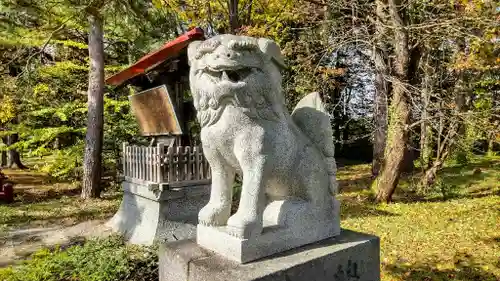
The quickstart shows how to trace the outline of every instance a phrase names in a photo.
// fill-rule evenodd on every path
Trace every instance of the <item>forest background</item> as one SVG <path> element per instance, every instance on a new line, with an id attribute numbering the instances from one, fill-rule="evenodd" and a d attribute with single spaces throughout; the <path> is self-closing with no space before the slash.
<path id="1" fill-rule="evenodd" d="M 82 181 L 82 198 L 97 197 L 107 184 L 115 182 L 120 170 L 120 142 L 145 142 L 140 136 L 127 99 L 134 89 L 109 87 L 103 84 L 103 78 L 119 71 L 142 56 L 195 26 L 202 27 L 208 36 L 223 33 L 268 37 L 280 44 L 288 66 L 284 73 L 284 89 L 288 107 L 292 108 L 303 95 L 319 90 L 331 116 L 338 159 L 372 161 L 373 182 L 371 188 L 376 201 L 389 202 L 402 174 L 418 169 L 424 173 L 415 189 L 419 192 L 428 192 L 439 180 L 439 172 L 447 160 L 465 163 L 474 155 L 492 155 L 497 151 L 500 138 L 499 49 L 499 10 L 497 1 L 358 0 L 354 1 L 287 0 L 171 1 L 117 0 L 107 1 L 51 0 L 3 0 L 0 6 L 0 93 L 1 165 L 24 167 L 21 157 L 43 157 L 49 160 L 40 169 L 56 179 Z"/>

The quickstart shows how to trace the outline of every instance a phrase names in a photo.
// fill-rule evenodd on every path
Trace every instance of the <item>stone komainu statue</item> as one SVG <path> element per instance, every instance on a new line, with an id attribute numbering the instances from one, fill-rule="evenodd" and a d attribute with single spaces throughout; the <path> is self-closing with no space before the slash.
<path id="1" fill-rule="evenodd" d="M 313 220 L 319 224 L 332 221 L 332 217 L 338 216 L 338 204 L 333 196 L 336 192 L 334 149 L 330 120 L 317 93 L 308 94 L 298 104 L 291 115 L 287 111 L 282 93 L 280 69 L 284 67 L 284 60 L 277 44 L 268 39 L 229 35 L 219 35 L 204 41 L 194 41 L 187 50 L 190 63 L 190 84 L 198 119 L 202 127 L 201 136 L 204 153 L 212 169 L 212 185 L 210 201 L 199 213 L 199 223 L 206 226 L 227 226 L 227 231 L 232 235 L 244 239 L 261 234 L 264 225 L 277 224 L 286 227 L 299 221 Z M 237 212 L 231 216 L 233 181 L 237 173 L 242 175 L 242 186 L 240 202 Z"/>

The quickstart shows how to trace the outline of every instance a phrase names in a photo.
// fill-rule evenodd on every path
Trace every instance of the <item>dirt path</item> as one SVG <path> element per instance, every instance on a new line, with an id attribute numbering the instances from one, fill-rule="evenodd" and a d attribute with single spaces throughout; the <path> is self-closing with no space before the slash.
<path id="1" fill-rule="evenodd" d="M 112 231 L 103 224 L 116 212 L 121 200 L 121 193 L 116 193 L 104 192 L 101 199 L 83 200 L 79 198 L 80 190 L 77 183 L 54 182 L 46 174 L 33 170 L 4 169 L 5 174 L 15 183 L 14 189 L 15 201 L 10 204 L 4 204 L 0 201 L 0 268 L 27 259 L 33 253 L 42 248 L 53 248 L 57 246 L 65 247 L 79 243 L 90 237 L 110 235 Z M 31 167 L 35 166 L 31 163 L 27 164 Z"/>
<path id="2" fill-rule="evenodd" d="M 79 243 L 91 237 L 102 237 L 110 235 L 113 231 L 104 225 L 106 220 L 92 220 L 84 222 L 68 227 L 58 227 L 30 228 L 14 230 L 5 232 L 0 235 L 0 267 L 4 267 L 18 262 L 25 259 L 34 252 L 43 248 L 53 248 L 57 246 L 65 247 Z"/>

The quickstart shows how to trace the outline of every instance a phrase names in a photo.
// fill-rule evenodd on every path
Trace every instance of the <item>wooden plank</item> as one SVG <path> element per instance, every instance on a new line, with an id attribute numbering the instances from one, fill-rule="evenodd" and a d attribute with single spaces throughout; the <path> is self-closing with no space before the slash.
<path id="1" fill-rule="evenodd" d="M 187 180 L 187 154 L 185 148 L 186 147 L 178 147 L 179 153 L 181 155 L 180 159 L 179 176 L 178 181 L 183 181 Z"/>
<path id="2" fill-rule="evenodd" d="M 163 162 L 164 158 L 164 146 L 162 143 L 158 143 L 160 144 L 157 144 L 157 149 L 155 158 L 156 162 L 156 168 L 157 176 L 156 181 L 159 183 L 165 182 L 167 180 L 163 177 L 166 176 L 166 175 L 163 168 L 165 166 Z"/>
<path id="3" fill-rule="evenodd" d="M 129 146 L 127 146 L 127 164 L 128 168 L 127 172 L 127 176 L 131 176 L 132 174 L 131 151 L 131 147 Z"/>
<path id="4" fill-rule="evenodd" d="M 127 176 L 127 167 L 126 154 L 127 142 L 123 142 L 125 143 L 122 143 L 122 164 L 123 172 L 123 176 Z"/>
<path id="5" fill-rule="evenodd" d="M 202 179 L 201 175 L 200 158 L 200 150 L 201 150 L 199 146 L 197 146 L 195 152 L 195 179 L 198 180 Z"/>
<path id="6" fill-rule="evenodd" d="M 177 154 L 176 160 L 174 157 L 174 160 L 176 163 L 175 167 L 176 175 L 175 181 L 177 182 L 183 180 L 183 169 L 182 160 L 183 156 L 182 151 L 182 147 L 176 147 L 176 156 Z"/>
<path id="7" fill-rule="evenodd" d="M 140 179 L 140 167 L 139 162 L 140 164 L 139 148 L 138 146 L 134 146 L 134 154 L 136 171 L 135 174 L 135 178 Z"/>
<path id="8" fill-rule="evenodd" d="M 176 181 L 175 176 L 175 172 L 174 153 L 174 148 L 172 147 L 168 147 L 167 151 L 168 167 L 168 182 L 174 182 Z"/>
<path id="9" fill-rule="evenodd" d="M 148 180 L 151 181 L 155 181 L 154 172 L 153 167 L 154 169 L 154 147 L 148 147 Z"/>
<path id="10" fill-rule="evenodd" d="M 138 174 L 137 178 L 143 180 L 143 175 L 142 177 L 143 171 L 143 165 L 142 167 L 143 162 L 142 155 L 143 157 L 142 151 L 142 147 L 137 146 L 138 164 Z"/>
<path id="11" fill-rule="evenodd" d="M 146 179 L 146 158 L 145 160 L 146 152 L 146 148 L 144 147 L 140 147 L 141 154 L 141 164 L 140 162 L 141 168 L 141 179 Z"/>
<path id="12" fill-rule="evenodd" d="M 139 93 L 129 96 L 130 103 L 132 111 L 135 116 L 140 128 L 141 134 L 144 136 L 158 136 L 171 134 L 178 135 L 182 134 L 182 128 L 176 114 L 175 106 L 165 85 L 163 85 L 143 91 Z"/>
<path id="13" fill-rule="evenodd" d="M 193 180 L 193 173 L 192 175 L 193 169 L 193 160 L 192 158 L 193 156 L 191 147 L 187 146 L 186 148 L 185 146 L 186 160 L 186 164 L 187 168 L 186 173 L 187 176 L 186 176 L 185 180 Z"/>
<path id="14" fill-rule="evenodd" d="M 131 155 L 132 159 L 131 160 L 133 167 L 132 177 L 136 178 L 137 177 L 137 173 L 136 158 L 136 150 L 134 145 L 131 149 Z"/>
<path id="15" fill-rule="evenodd" d="M 155 150 L 156 152 L 156 147 L 151 147 L 151 168 L 150 166 L 151 172 L 150 171 L 151 176 L 151 180 L 152 182 L 156 182 L 156 174 L 155 172 L 156 164 L 155 160 L 156 156 Z"/>

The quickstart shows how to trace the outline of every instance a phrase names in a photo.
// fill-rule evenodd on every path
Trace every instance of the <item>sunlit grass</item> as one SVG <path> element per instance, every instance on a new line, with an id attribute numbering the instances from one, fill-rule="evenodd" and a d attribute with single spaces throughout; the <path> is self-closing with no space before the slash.
<path id="1" fill-rule="evenodd" d="M 7 205 L 0 203 L 0 235 L 5 231 L 19 228 L 53 226 L 67 226 L 92 219 L 104 219 L 110 217 L 117 209 L 120 202 L 121 196 L 115 192 L 107 192 L 102 195 L 103 199 L 80 200 L 80 183 L 74 182 L 55 182 L 44 173 L 38 171 L 36 167 L 42 165 L 45 160 L 41 160 L 36 158 L 29 158 L 26 162 L 31 170 L 5 169 L 4 171 L 15 184 L 15 202 Z"/>
<path id="2" fill-rule="evenodd" d="M 376 205 L 372 203 L 370 190 L 371 176 L 369 165 L 356 165 L 339 168 L 338 176 L 341 193 L 338 197 L 342 204 L 341 211 L 342 227 L 379 236 L 381 240 L 382 281 L 408 280 L 413 281 L 439 280 L 478 281 L 493 281 L 500 280 L 500 157 L 475 158 L 467 165 L 450 165 L 441 172 L 439 181 L 434 187 L 434 191 L 424 196 L 415 194 L 415 183 L 421 177 L 418 173 L 402 179 L 401 186 L 397 190 L 394 203 L 390 204 Z M 53 184 L 46 180 L 43 175 L 30 172 L 8 171 L 14 181 L 20 180 L 17 202 L 11 205 L 0 205 L 0 229 L 43 225 L 66 225 L 90 219 L 106 218 L 112 215 L 118 207 L 121 198 L 119 194 L 102 199 L 86 201 L 80 200 L 78 186 L 74 184 L 64 183 Z"/>
<path id="3" fill-rule="evenodd" d="M 445 168 L 441 176 L 442 183 L 450 190 L 450 194 L 444 194 L 439 190 L 423 197 L 404 197 L 411 194 L 409 180 L 405 179 L 407 188 L 399 190 L 396 203 L 385 205 L 375 205 L 370 202 L 370 191 L 351 188 L 339 196 L 342 203 L 342 227 L 380 236 L 381 242 L 382 281 L 401 280 L 462 280 L 495 281 L 500 279 L 500 157 L 480 160 L 475 158 L 469 165 L 449 167 Z M 362 173 L 369 173 L 369 166 L 364 165 L 356 168 Z M 344 171 L 339 171 L 339 178 L 345 181 Z M 479 174 L 477 168 L 482 169 Z"/>

